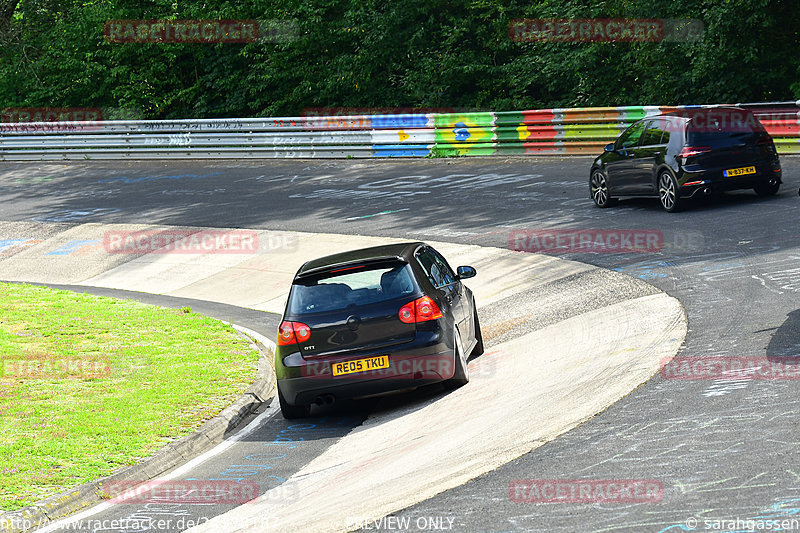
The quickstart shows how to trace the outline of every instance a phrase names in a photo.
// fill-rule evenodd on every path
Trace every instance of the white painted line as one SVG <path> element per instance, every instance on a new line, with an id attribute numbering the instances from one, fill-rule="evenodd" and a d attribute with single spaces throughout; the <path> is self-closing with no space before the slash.
<path id="1" fill-rule="evenodd" d="M 387 214 L 391 214 L 395 213 L 409 210 L 411 208 L 404 208 L 396 210 L 388 210 L 372 214 L 352 217 L 347 218 L 344 220 L 349 221 L 363 219 L 377 216 Z"/>

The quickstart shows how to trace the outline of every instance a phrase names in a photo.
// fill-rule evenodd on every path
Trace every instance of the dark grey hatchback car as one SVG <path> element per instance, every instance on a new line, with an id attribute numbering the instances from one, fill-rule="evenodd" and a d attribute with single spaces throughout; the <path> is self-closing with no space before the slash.
<path id="1" fill-rule="evenodd" d="M 454 272 L 440 253 L 423 242 L 408 242 L 350 251 L 309 261 L 299 269 L 294 279 L 278 334 L 275 362 L 278 396 L 283 416 L 288 419 L 308 416 L 312 402 L 319 405 L 337 400 L 376 395 L 445 381 L 447 387 L 457 387 L 469 382 L 468 358 L 483 353 L 483 342 L 474 298 L 470 289 L 461 282 L 476 275 L 475 268 L 460 265 Z"/>
<path id="2" fill-rule="evenodd" d="M 610 207 L 619 197 L 657 197 L 665 210 L 671 213 L 684 207 L 685 200 L 698 194 L 709 195 L 735 189 L 754 189 L 757 194 L 764 196 L 777 194 L 782 181 L 782 172 L 777 152 L 772 139 L 751 111 L 735 107 L 715 107 L 690 109 L 648 117 L 632 124 L 593 161 L 590 174 L 590 194 L 597 207 Z"/>

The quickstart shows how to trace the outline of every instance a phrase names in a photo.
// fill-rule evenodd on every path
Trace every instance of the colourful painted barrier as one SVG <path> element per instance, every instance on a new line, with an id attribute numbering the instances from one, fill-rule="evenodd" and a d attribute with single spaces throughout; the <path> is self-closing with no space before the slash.
<path id="1" fill-rule="evenodd" d="M 190 159 L 209 158 L 289 158 L 432 157 L 514 155 L 596 155 L 634 121 L 661 113 L 702 106 L 622 106 L 609 107 L 562 108 L 499 112 L 368 114 L 363 115 L 157 121 L 0 123 L 0 160 L 136 159 L 169 157 Z M 800 102 L 739 104 L 753 109 L 772 136 L 780 154 L 800 154 Z"/>
<path id="2" fill-rule="evenodd" d="M 435 144 L 431 151 L 437 155 L 449 156 L 460 155 L 588 155 L 600 153 L 604 145 L 612 141 L 632 123 L 648 116 L 704 106 L 698 105 L 682 106 L 636 106 L 550 109 L 487 113 L 466 113 L 458 115 L 440 115 L 433 118 L 436 130 Z M 754 112 L 763 117 L 763 124 L 773 137 L 778 151 L 783 154 L 800 153 L 800 112 L 796 110 L 800 102 L 789 102 L 778 108 L 757 108 L 758 104 L 737 104 L 747 106 L 756 106 Z"/>

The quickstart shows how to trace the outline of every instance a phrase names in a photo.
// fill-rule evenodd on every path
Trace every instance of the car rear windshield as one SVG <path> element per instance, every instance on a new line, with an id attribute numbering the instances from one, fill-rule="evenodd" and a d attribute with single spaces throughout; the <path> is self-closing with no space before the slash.
<path id="1" fill-rule="evenodd" d="M 697 115 L 690 120 L 687 125 L 688 144 L 695 145 L 714 144 L 728 139 L 732 140 L 745 138 L 758 134 L 765 133 L 763 127 L 756 117 L 749 111 L 717 113 L 712 112 Z"/>
<path id="2" fill-rule="evenodd" d="M 288 312 L 294 316 L 313 313 L 338 311 L 353 307 L 378 303 L 414 294 L 417 289 L 412 277 L 410 266 L 402 261 L 375 265 L 356 265 L 338 268 L 333 271 L 295 281 L 290 292 L 288 307 Z"/>

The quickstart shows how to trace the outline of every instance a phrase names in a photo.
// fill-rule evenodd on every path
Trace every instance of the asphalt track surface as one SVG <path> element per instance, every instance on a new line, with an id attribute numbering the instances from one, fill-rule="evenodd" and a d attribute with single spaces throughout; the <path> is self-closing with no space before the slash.
<path id="1" fill-rule="evenodd" d="M 800 197 L 800 158 L 783 157 L 784 185 L 776 198 L 758 198 L 750 191 L 733 192 L 715 201 L 695 201 L 685 213 L 666 214 L 655 200 L 628 200 L 609 210 L 594 209 L 588 195 L 588 158 L 545 158 L 382 161 L 149 162 L 4 164 L 0 169 L 1 220 L 61 223 L 143 223 L 347 233 L 508 247 L 511 231 L 555 229 L 642 229 L 663 231 L 663 249 L 649 253 L 565 253 L 561 256 L 621 271 L 650 283 L 682 301 L 690 324 L 681 357 L 796 357 L 800 352 L 798 293 L 800 289 Z M 800 457 L 797 414 L 800 386 L 797 379 L 667 379 L 657 376 L 607 410 L 554 441 L 464 485 L 397 513 L 396 521 L 374 523 L 382 517 L 361 517 L 368 529 L 393 530 L 405 522 L 412 531 L 438 525 L 452 531 L 685 531 L 689 530 L 750 531 L 751 524 L 733 521 L 800 518 Z M 644 503 L 515 503 L 509 497 L 509 483 L 521 479 L 577 479 L 644 479 L 662 482 L 664 493 L 661 501 Z M 360 422 L 375 405 L 360 405 L 321 413 L 303 438 L 317 441 L 317 452 Z M 261 441 L 290 427 L 285 421 L 274 419 L 247 438 Z M 305 453 L 280 468 L 279 478 L 290 474 L 309 460 Z M 274 336 L 266 322 L 257 331 Z M 510 405 L 508 409 L 533 409 L 537 406 Z M 800 530 L 796 521 L 783 530 Z"/>

